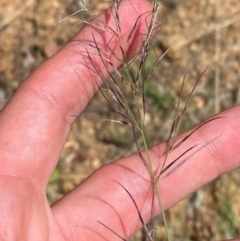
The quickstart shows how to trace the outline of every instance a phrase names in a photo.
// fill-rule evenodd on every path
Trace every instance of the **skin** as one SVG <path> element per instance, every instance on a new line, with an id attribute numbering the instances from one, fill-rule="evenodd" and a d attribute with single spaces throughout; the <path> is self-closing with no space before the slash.
<path id="1" fill-rule="evenodd" d="M 91 41 L 94 45 L 93 36 L 100 47 L 108 51 L 104 43 L 109 42 L 115 53 L 120 55 L 116 37 L 111 39 L 112 35 L 108 32 L 99 31 L 88 26 L 75 36 L 74 40 L 67 45 L 28 76 L 10 100 L 0 115 L 0 154 L 1 158 L 0 181 L 0 240 L 62 241 L 73 240 L 119 240 L 119 238 L 97 222 L 99 220 L 126 239 L 132 235 L 141 225 L 133 203 L 126 192 L 119 184 L 115 182 L 116 178 L 131 194 L 135 199 L 145 221 L 149 220 L 149 215 L 151 204 L 151 184 L 147 173 L 138 155 L 133 155 L 114 162 L 101 168 L 93 174 L 83 183 L 52 206 L 48 204 L 46 197 L 46 186 L 58 160 L 67 135 L 76 116 L 83 110 L 98 88 L 95 75 L 87 66 L 86 45 L 82 40 Z M 170 175 L 164 175 L 160 181 L 159 186 L 164 208 L 168 208 L 195 190 L 219 176 L 238 168 L 240 164 L 240 154 L 239 150 L 240 140 L 240 105 L 219 114 L 222 118 L 209 123 L 198 130 L 181 146 L 171 153 L 169 161 L 182 154 L 188 147 L 198 143 L 202 145 L 217 137 L 217 138 L 196 154 L 192 158 Z M 125 43 L 134 22 L 140 14 L 152 10 L 151 5 L 144 0 L 132 0 L 132 6 L 129 1 L 123 0 L 119 11 L 123 33 L 123 42 Z M 138 52 L 142 39 L 142 33 L 146 32 L 146 22 L 150 19 L 145 17 L 140 19 L 136 30 L 126 48 L 129 59 Z M 154 168 L 158 168 L 163 159 L 166 148 L 166 143 L 161 143 L 151 149 Z M 115 25 L 109 10 L 99 16 L 109 27 Z M 100 58 L 96 57 L 94 62 L 105 76 L 108 76 Z M 157 204 L 155 204 L 155 216 L 160 212 Z M 120 64 L 110 57 L 115 66 Z M 88 49 L 94 52 L 93 48 Z"/>

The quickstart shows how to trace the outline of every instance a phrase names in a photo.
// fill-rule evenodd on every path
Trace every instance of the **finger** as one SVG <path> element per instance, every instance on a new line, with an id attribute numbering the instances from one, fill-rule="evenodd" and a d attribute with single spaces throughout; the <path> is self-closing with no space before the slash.
<path id="1" fill-rule="evenodd" d="M 68 241 L 73 237 L 77 240 L 119 240 L 117 236 L 98 223 L 99 220 L 127 240 L 141 225 L 136 209 L 130 197 L 121 185 L 127 189 L 136 202 L 143 218 L 147 224 L 148 220 L 149 222 L 152 198 L 152 185 L 149 176 L 138 155 L 133 155 L 108 165 L 99 170 L 87 179 L 83 184 L 52 206 L 53 212 L 60 226 L 67 231 L 64 235 Z M 160 193 L 164 208 L 167 209 L 190 193 L 224 173 L 234 170 L 240 166 L 240 154 L 239 150 L 240 140 L 240 105 L 234 108 L 220 114 L 219 116 L 223 117 L 210 122 L 200 128 L 188 139 L 180 146 L 169 155 L 168 163 L 177 158 L 190 147 L 196 145 L 203 148 L 198 151 L 188 160 L 172 173 L 171 172 L 186 156 L 180 159 L 167 173 L 162 176 L 159 183 Z M 166 142 L 152 148 L 150 153 L 153 161 L 154 170 L 158 169 L 164 159 L 166 151 Z M 160 214 L 159 205 L 155 201 L 154 210 L 154 215 Z M 188 134 L 186 133 L 178 137 L 181 139 Z M 188 153 L 188 157 L 195 151 Z"/>
<path id="2" fill-rule="evenodd" d="M 1 169 L 0 174 L 7 175 L 19 176 L 33 180 L 38 186 L 44 187 L 48 180 L 57 162 L 67 134 L 74 117 L 82 111 L 98 87 L 96 81 L 100 84 L 103 79 L 99 79 L 99 75 L 107 76 L 107 70 L 103 63 L 103 59 L 99 58 L 99 48 L 104 56 L 104 60 L 113 62 L 114 66 L 119 66 L 120 62 L 115 57 L 122 58 L 117 35 L 116 24 L 114 18 L 113 10 L 108 10 L 102 14 L 87 26 L 67 45 L 50 59 L 43 64 L 26 79 L 1 113 L 0 122 L 0 136 L 1 140 L 0 145 Z M 138 47 L 142 42 L 142 34 L 146 32 L 147 26 L 146 22 L 147 20 L 146 16 L 151 14 L 151 6 L 147 1 L 130 0 L 132 1 L 124 0 L 120 6 L 119 13 L 121 20 L 122 37 L 122 42 L 126 43 L 124 47 L 128 57 L 131 57 L 139 51 Z M 132 29 L 135 22 L 139 15 L 146 13 L 146 15 L 139 19 L 137 26 L 133 35 L 129 42 L 126 41 L 127 37 Z M 90 62 L 96 66 L 99 73 L 96 73 L 89 68 Z M 92 56 L 91 62 L 88 55 Z M 115 56 L 111 55 L 113 50 Z"/>

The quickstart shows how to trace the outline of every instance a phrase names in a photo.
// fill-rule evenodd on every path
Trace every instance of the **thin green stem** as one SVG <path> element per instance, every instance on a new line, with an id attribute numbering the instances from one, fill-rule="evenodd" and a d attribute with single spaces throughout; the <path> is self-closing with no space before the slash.
<path id="1" fill-rule="evenodd" d="M 158 187 L 159 185 L 160 176 L 159 176 L 155 179 L 153 170 L 151 157 L 150 155 L 148 146 L 146 140 L 144 132 L 144 129 L 141 130 L 141 131 L 143 143 L 147 158 L 148 162 L 148 171 L 151 178 L 151 180 L 154 186 L 154 190 L 157 196 L 159 206 L 161 210 L 162 215 L 164 223 L 165 230 L 167 237 L 168 241 L 171 241 L 171 237 L 169 231 L 168 226 L 164 209 L 162 204 L 160 192 Z"/>
<path id="2" fill-rule="evenodd" d="M 148 146 L 146 140 L 145 136 L 144 129 L 142 129 L 141 133 L 142 141 L 143 139 L 144 148 L 146 153 L 148 164 L 148 171 L 152 180 L 154 180 L 154 175 L 152 163 L 151 157 L 150 155 Z"/>
<path id="3" fill-rule="evenodd" d="M 158 199 L 158 203 L 161 210 L 161 213 L 163 218 L 165 230 L 167 237 L 168 241 L 171 241 L 171 237 L 169 231 L 167 222 L 165 213 L 162 202 L 160 192 L 158 187 L 159 181 L 158 179 L 158 181 L 154 183 L 154 186 L 156 194 Z"/>

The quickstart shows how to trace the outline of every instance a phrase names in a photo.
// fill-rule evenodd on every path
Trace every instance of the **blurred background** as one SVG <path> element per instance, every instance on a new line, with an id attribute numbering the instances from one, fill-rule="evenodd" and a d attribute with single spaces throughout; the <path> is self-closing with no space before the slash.
<path id="1" fill-rule="evenodd" d="M 195 92 L 181 126 L 181 132 L 190 128 L 214 114 L 240 103 L 240 4 L 238 0 L 223 1 L 219 0 L 196 1 L 167 0 L 161 3 L 158 22 L 163 25 L 155 40 L 154 50 L 159 56 L 170 48 L 168 52 L 160 62 L 154 73 L 151 81 L 147 83 L 146 90 L 147 100 L 148 142 L 152 145 L 168 137 L 175 112 L 179 88 L 184 75 L 186 74 L 186 82 L 183 92 L 183 98 L 188 96 L 196 80 L 208 65 L 208 67 Z M 81 13 L 73 14 L 84 6 L 82 0 L 25 0 L 0 0 L 0 108 L 2 109 L 21 82 L 30 72 L 57 51 L 77 33 L 82 26 L 80 19 Z M 117 117 L 100 93 L 97 93 L 81 117 L 74 123 L 63 150 L 58 164 L 48 185 L 47 194 L 50 204 L 71 190 L 85 179 L 93 171 L 112 160 L 125 156 L 136 151 L 134 141 L 129 130 L 124 126 L 103 121 L 103 119 L 116 119 Z M 240 174 L 238 170 L 232 173 L 221 177 L 196 192 L 170 209 L 167 213 L 171 231 L 174 240 L 215 240 L 240 236 Z M 97 14 L 110 6 L 108 1 L 88 1 L 84 1 L 92 13 Z M 154 225 L 158 230 L 156 240 L 166 240 L 161 216 L 154 221 Z M 132 240 L 143 240 L 140 230 Z M 82 16 L 88 20 L 91 14 L 82 11 Z M 154 59 L 149 58 L 149 69 L 154 63 Z M 71 14 L 74 16 L 61 21 Z"/>

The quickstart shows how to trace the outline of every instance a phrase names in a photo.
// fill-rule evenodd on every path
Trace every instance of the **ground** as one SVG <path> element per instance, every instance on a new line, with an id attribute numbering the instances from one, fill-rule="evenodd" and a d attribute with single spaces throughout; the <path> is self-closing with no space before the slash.
<path id="1" fill-rule="evenodd" d="M 181 131 L 188 129 L 217 112 L 230 108 L 240 102 L 240 73 L 239 69 L 240 51 L 240 3 L 236 0 L 222 1 L 218 0 L 204 1 L 193 1 L 167 0 L 161 4 L 158 22 L 162 25 L 155 42 L 155 52 L 160 55 L 169 50 L 156 69 L 151 80 L 147 87 L 148 106 L 146 116 L 151 125 L 148 130 L 148 137 L 151 145 L 167 138 L 172 122 L 180 84 L 185 74 L 187 79 L 183 92 L 183 96 L 187 97 L 199 75 L 208 67 L 192 97 L 187 113 L 181 127 Z M 4 106 L 24 78 L 43 61 L 51 56 L 67 42 L 81 27 L 78 14 L 60 23 L 58 22 L 80 9 L 80 1 L 62 0 L 23 1 L 17 0 L 11 1 L 1 0 L 0 17 L 0 109 Z M 99 92 L 97 93 L 81 117 L 74 123 L 63 150 L 57 167 L 49 184 L 47 192 L 49 202 L 52 203 L 71 190 L 96 169 L 112 160 L 136 151 L 133 139 L 126 127 L 103 121 L 103 119 L 112 119 L 117 117 Z M 239 170 L 234 173 L 221 177 L 171 208 L 167 214 L 174 240 L 212 240 L 235 237 L 240 235 L 240 208 L 238 200 L 240 196 L 239 181 Z M 89 7 L 93 13 L 97 14 L 110 6 L 107 1 L 92 1 Z M 165 240 L 161 217 L 154 222 L 159 231 L 156 240 Z M 139 240 L 141 235 L 140 231 L 135 238 Z"/>

